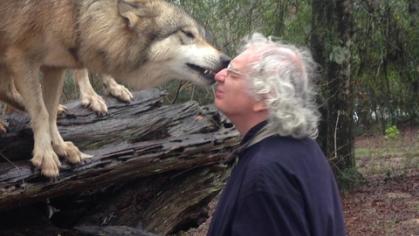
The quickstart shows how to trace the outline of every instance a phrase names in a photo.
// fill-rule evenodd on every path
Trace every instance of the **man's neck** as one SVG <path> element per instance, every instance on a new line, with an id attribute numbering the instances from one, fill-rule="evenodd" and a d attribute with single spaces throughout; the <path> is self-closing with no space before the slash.
<path id="1" fill-rule="evenodd" d="M 244 137 L 249 130 L 258 124 L 266 120 L 267 118 L 267 116 L 255 116 L 251 117 L 229 117 L 232 122 L 235 126 L 236 128 L 239 132 L 242 138 L 243 137 Z"/>

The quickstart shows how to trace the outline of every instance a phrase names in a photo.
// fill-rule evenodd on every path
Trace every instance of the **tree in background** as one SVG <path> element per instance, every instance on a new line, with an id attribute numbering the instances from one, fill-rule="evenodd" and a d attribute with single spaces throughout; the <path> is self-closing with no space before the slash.
<path id="1" fill-rule="evenodd" d="M 370 0 L 366 1 L 356 0 L 354 4 L 354 20 L 355 18 L 353 45 L 353 68 L 355 91 L 355 108 L 359 118 L 357 125 L 361 132 L 369 131 L 377 126 L 383 134 L 387 127 L 408 122 L 418 124 L 419 114 L 419 100 L 416 96 L 419 92 L 418 65 L 417 59 L 419 55 L 419 29 L 417 25 L 418 14 L 417 14 L 419 2 L 408 0 L 397 0 L 382 1 Z"/>
<path id="2" fill-rule="evenodd" d="M 326 155 L 333 165 L 338 177 L 344 177 L 346 170 L 351 170 L 355 165 L 353 147 L 354 147 L 352 127 L 353 121 L 353 103 L 351 65 L 352 23 L 352 0 L 332 0 L 328 1 L 318 0 L 312 0 L 312 24 L 311 45 L 314 58 L 321 67 L 321 75 L 323 82 L 321 87 L 322 103 L 320 110 L 322 114 L 322 119 L 320 126 L 319 141 Z"/>

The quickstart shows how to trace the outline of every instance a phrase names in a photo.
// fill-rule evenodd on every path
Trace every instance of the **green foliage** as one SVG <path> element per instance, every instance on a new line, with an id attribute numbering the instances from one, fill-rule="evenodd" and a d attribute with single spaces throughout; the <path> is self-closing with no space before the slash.
<path id="1" fill-rule="evenodd" d="M 284 18 L 284 29 L 279 36 L 286 41 L 295 43 L 300 45 L 304 45 L 308 46 L 309 41 L 312 28 L 311 23 L 312 13 L 311 8 L 311 4 L 310 6 L 311 1 L 302 0 L 300 1 L 296 1 L 292 4 L 291 4 L 289 8 L 288 13 Z"/>
<path id="2" fill-rule="evenodd" d="M 419 40 L 419 30 L 417 26 L 418 10 L 413 1 L 402 0 L 376 1 L 367 1 L 355 0 L 353 13 L 354 17 L 354 31 L 352 53 L 352 67 L 354 78 L 354 90 L 356 97 L 356 112 L 363 113 L 360 122 L 367 130 L 371 123 L 380 123 L 383 132 L 387 123 L 403 122 L 407 120 L 416 121 L 419 114 L 419 101 L 417 97 L 419 90 L 418 72 Z"/>
<path id="3" fill-rule="evenodd" d="M 63 92 L 61 99 L 64 103 L 69 100 L 73 100 L 78 98 L 79 96 L 79 92 L 72 73 L 68 71 L 66 71 L 65 76 L 66 80 L 65 78 Z"/>
<path id="4" fill-rule="evenodd" d="M 335 173 L 336 175 L 337 181 L 339 185 L 341 191 L 346 192 L 351 190 L 358 186 L 359 186 L 365 182 L 364 178 L 357 169 L 357 168 L 353 167 L 355 168 L 348 168 L 338 172 L 339 173 Z"/>
<path id="5" fill-rule="evenodd" d="M 212 88 L 195 86 L 190 83 L 186 83 L 178 81 L 171 81 L 166 84 L 160 87 L 167 91 L 168 95 L 166 96 L 164 101 L 166 104 L 181 103 L 192 100 L 197 101 L 199 104 L 204 105 L 209 104 L 213 102 L 213 92 Z"/>
<path id="6" fill-rule="evenodd" d="M 341 64 L 342 64 L 350 58 L 351 54 L 349 48 L 345 47 L 338 46 L 334 46 L 329 56 L 329 60 L 334 62 L 340 65 Z"/>
<path id="7" fill-rule="evenodd" d="M 391 139 L 393 140 L 399 137 L 400 133 L 399 129 L 394 125 L 393 125 L 389 127 L 385 130 L 385 138 L 387 139 Z"/>

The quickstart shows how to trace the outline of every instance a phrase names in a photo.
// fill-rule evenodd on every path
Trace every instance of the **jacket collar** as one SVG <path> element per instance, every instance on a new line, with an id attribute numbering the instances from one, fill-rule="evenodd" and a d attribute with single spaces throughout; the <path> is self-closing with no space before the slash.
<path id="1" fill-rule="evenodd" d="M 254 137 L 261 129 L 267 125 L 268 121 L 266 120 L 259 123 L 253 127 L 247 132 L 243 138 L 240 143 L 241 145 L 245 143 Z"/>

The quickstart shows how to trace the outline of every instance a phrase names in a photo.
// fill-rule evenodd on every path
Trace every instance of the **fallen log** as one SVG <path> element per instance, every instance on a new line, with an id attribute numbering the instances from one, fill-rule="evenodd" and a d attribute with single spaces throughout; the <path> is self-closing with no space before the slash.
<path id="1" fill-rule="evenodd" d="M 29 161 L 33 144 L 32 134 L 27 117 L 23 114 L 15 114 L 5 117 L 9 125 L 9 133 L 0 136 L 0 178 L 0 210 L 22 207 L 35 202 L 44 202 L 48 199 L 58 199 L 89 191 L 95 194 L 106 189 L 119 189 L 121 197 L 129 189 L 135 188 L 140 194 L 149 195 L 147 202 L 148 207 L 144 207 L 133 222 L 123 222 L 124 215 L 120 214 L 113 220 L 108 221 L 105 225 L 128 225 L 134 227 L 140 224 L 149 231 L 165 234 L 185 229 L 189 217 L 200 214 L 196 206 L 203 207 L 221 188 L 225 178 L 225 167 L 222 171 L 217 167 L 211 167 L 223 161 L 238 142 L 238 134 L 229 122 L 223 119 L 212 106 L 201 107 L 195 102 L 172 105 L 162 105 L 163 92 L 155 89 L 137 93 L 133 102 L 129 104 L 119 103 L 107 97 L 109 112 L 104 116 L 98 116 L 74 103 L 67 104 L 68 112 L 58 121 L 60 132 L 65 140 L 73 141 L 84 152 L 94 156 L 80 165 L 73 166 L 64 162 L 58 178 L 50 180 L 40 175 L 40 171 L 32 167 Z M 108 198 L 107 209 L 102 206 L 74 224 L 81 226 L 85 224 L 99 225 L 105 215 L 111 213 L 113 204 L 122 200 Z M 152 191 L 148 191 L 144 184 L 151 181 L 157 187 Z M 126 187 L 130 181 L 137 183 L 135 187 Z M 181 204 L 184 198 L 192 200 Z M 160 219 L 167 219 L 165 225 Z M 182 198 L 177 202 L 176 197 Z M 136 205 L 145 205 L 137 202 Z"/>

